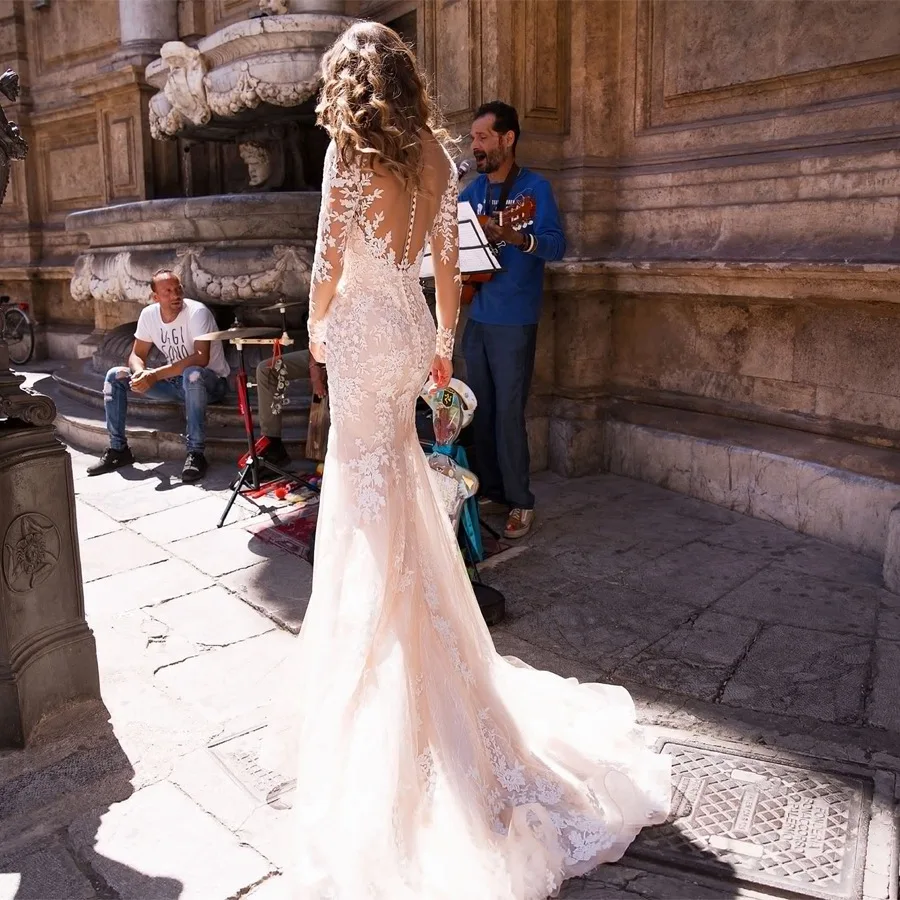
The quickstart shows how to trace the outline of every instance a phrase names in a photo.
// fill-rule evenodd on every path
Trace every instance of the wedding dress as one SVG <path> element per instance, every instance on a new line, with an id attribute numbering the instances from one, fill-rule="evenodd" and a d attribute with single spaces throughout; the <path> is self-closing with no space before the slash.
<path id="1" fill-rule="evenodd" d="M 642 827 L 665 820 L 669 799 L 669 762 L 645 748 L 629 694 L 621 687 L 578 683 L 497 655 L 475 599 L 454 535 L 431 480 L 414 427 L 414 408 L 435 353 L 437 330 L 418 281 L 424 248 L 430 237 L 438 293 L 459 291 L 456 172 L 443 147 L 429 141 L 421 189 L 412 196 L 393 175 L 339 164 L 333 143 L 328 152 L 311 293 L 310 340 L 326 342 L 331 422 L 318 522 L 312 595 L 300 636 L 296 678 L 290 681 L 297 705 L 297 773 L 291 897 L 303 900 L 541 900 L 555 893 L 563 880 L 619 858 Z M 453 333 L 438 328 L 437 345 L 448 354 Z"/>

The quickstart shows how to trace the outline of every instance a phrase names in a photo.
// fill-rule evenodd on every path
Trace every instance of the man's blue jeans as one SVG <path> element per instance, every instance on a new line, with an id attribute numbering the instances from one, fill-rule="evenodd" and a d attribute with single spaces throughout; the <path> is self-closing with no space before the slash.
<path id="1" fill-rule="evenodd" d="M 210 368 L 193 366 L 186 368 L 181 376 L 157 382 L 141 396 L 156 400 L 177 400 L 185 404 L 187 452 L 203 453 L 205 448 L 206 410 L 208 404 L 223 401 L 227 391 L 227 380 L 217 375 Z M 126 421 L 131 372 L 127 367 L 114 367 L 106 373 L 104 388 L 106 423 L 112 449 L 121 450 L 127 446 L 126 431 Z"/>
<path id="2" fill-rule="evenodd" d="M 467 322 L 462 342 L 468 384 L 475 394 L 477 403 L 473 424 L 475 457 L 474 470 L 479 478 L 481 495 L 492 500 L 508 503 L 511 507 L 531 510 L 536 500 L 530 489 L 530 460 L 525 413 L 535 361 L 537 325 L 491 325 L 471 320 Z"/>

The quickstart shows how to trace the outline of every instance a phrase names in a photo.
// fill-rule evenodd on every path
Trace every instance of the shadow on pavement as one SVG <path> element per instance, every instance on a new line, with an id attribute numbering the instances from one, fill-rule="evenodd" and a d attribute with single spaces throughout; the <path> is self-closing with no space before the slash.
<path id="1" fill-rule="evenodd" d="M 102 854 L 108 840 L 99 839 L 103 820 L 112 807 L 132 796 L 134 769 L 115 737 L 105 705 L 96 702 L 65 711 L 43 723 L 27 749 L 0 750 L 0 900 L 27 900 L 113 898 L 121 896 L 178 900 L 184 885 L 174 878 L 146 874 Z M 115 828 L 121 831 L 121 815 Z M 113 834 L 112 843 L 123 836 Z"/>

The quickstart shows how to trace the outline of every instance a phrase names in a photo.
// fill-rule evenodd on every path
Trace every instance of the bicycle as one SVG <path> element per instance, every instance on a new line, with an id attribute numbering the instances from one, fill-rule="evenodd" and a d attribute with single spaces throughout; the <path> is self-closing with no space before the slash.
<path id="1" fill-rule="evenodd" d="M 0 300 L 0 339 L 5 339 L 8 347 L 8 353 L 10 362 L 16 365 L 26 365 L 31 359 L 34 352 L 34 331 L 33 324 L 28 315 L 28 303 L 13 303 L 8 295 L 1 295 Z"/>

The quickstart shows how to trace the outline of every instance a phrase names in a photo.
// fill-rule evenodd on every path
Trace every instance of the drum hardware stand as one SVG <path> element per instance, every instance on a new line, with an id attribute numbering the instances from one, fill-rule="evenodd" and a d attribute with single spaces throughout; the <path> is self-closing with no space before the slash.
<path id="1" fill-rule="evenodd" d="M 243 328 L 236 319 L 232 328 L 222 332 L 215 332 L 200 337 L 205 340 L 227 340 L 237 348 L 239 356 L 239 367 L 237 375 L 237 386 L 239 405 L 247 440 L 247 453 L 241 458 L 244 463 L 231 487 L 232 491 L 217 527 L 222 528 L 238 495 L 245 486 L 257 491 L 261 488 L 260 469 L 264 468 L 286 479 L 300 483 L 315 493 L 319 493 L 318 487 L 310 483 L 306 475 L 290 472 L 259 458 L 256 447 L 255 427 L 249 400 L 248 390 L 252 385 L 247 374 L 244 350 L 245 345 L 273 345 L 273 358 L 279 356 L 281 344 L 292 345 L 294 340 L 287 334 L 285 315 L 282 307 L 282 336 L 276 337 L 270 333 L 275 329 L 265 328 Z"/>

